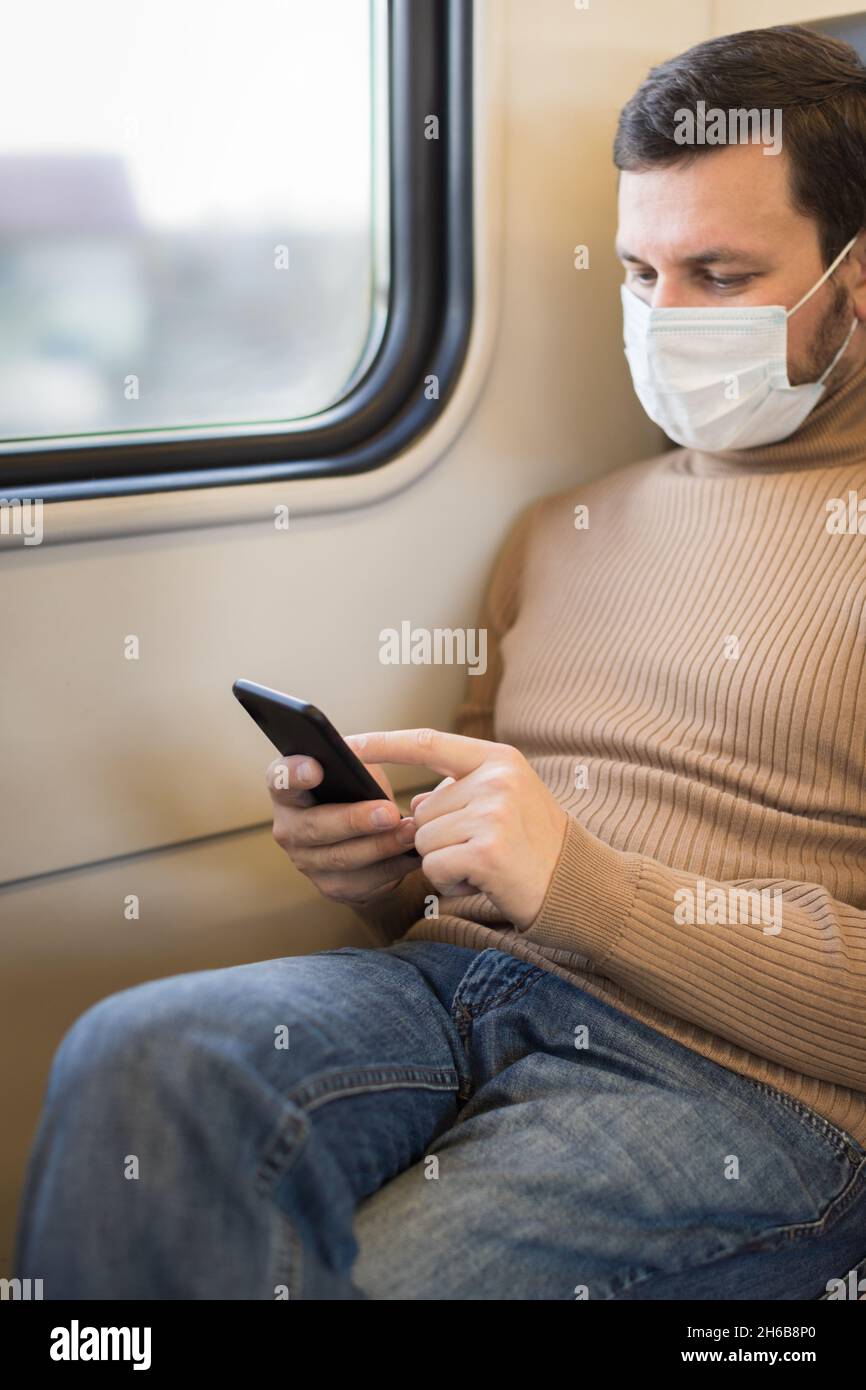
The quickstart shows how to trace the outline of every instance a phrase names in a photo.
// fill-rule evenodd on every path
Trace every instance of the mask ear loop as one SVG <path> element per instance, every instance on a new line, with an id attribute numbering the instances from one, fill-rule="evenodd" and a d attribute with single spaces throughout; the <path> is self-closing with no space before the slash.
<path id="1" fill-rule="evenodd" d="M 848 345 L 858 324 L 857 318 L 855 317 L 844 341 L 839 350 L 829 365 L 818 379 L 818 384 L 822 384 L 830 374 L 842 356 Z"/>
<path id="2" fill-rule="evenodd" d="M 786 318 L 788 318 L 820 288 L 841 261 L 847 256 L 857 239 L 859 232 L 850 240 L 816 283 L 798 302 L 791 310 L 787 311 Z M 818 379 L 817 384 L 823 384 L 841 358 L 849 343 L 858 324 L 856 316 L 843 343 L 831 362 Z"/>
<path id="3" fill-rule="evenodd" d="M 787 318 L 792 315 L 819 289 L 838 265 L 850 251 L 857 239 L 859 232 L 849 242 L 843 249 L 812 288 L 787 312 Z"/>

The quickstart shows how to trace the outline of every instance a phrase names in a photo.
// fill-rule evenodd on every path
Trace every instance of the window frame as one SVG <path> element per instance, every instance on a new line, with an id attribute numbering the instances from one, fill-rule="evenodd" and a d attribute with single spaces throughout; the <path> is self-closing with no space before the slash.
<path id="1" fill-rule="evenodd" d="M 456 383 L 469 343 L 474 294 L 472 58 L 473 0 L 387 0 L 390 260 L 388 312 L 382 339 L 373 360 L 346 396 L 307 422 L 277 430 L 255 423 L 245 430 L 160 431 L 159 439 L 71 439 L 0 452 L 0 495 L 7 500 L 33 498 L 59 502 L 269 482 L 282 479 L 352 475 L 378 469 L 399 455 L 438 419 Z M 439 140 L 425 139 L 425 117 L 439 115 Z M 438 394 L 430 399 L 424 385 L 430 375 L 438 378 Z"/>

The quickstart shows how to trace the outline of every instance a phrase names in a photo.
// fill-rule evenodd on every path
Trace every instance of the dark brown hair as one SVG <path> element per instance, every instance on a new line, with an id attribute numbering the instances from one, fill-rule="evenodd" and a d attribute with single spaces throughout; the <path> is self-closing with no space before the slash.
<path id="1" fill-rule="evenodd" d="M 682 163 L 713 153 L 718 146 L 676 144 L 677 111 L 696 111 L 699 100 L 709 109 L 781 110 L 783 149 L 788 156 L 793 207 L 817 223 L 825 267 L 854 235 L 866 227 L 866 68 L 851 45 L 800 26 L 778 26 L 744 31 L 704 42 L 654 68 L 621 112 L 614 144 L 614 159 L 617 169 L 640 172 L 652 167 Z"/>

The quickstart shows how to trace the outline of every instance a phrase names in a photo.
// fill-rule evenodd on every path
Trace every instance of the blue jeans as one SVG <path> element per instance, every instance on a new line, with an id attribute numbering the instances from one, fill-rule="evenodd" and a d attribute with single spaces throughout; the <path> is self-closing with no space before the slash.
<path id="1" fill-rule="evenodd" d="M 14 1273 L 43 1280 L 46 1299 L 699 1299 L 814 1300 L 866 1257 L 866 1151 L 853 1138 L 798 1102 L 710 1062 L 559 977 L 494 949 L 477 951 L 438 942 L 404 941 L 386 948 L 346 948 L 176 976 L 114 993 L 87 1010 L 68 1031 L 55 1055 L 22 1201 Z"/>

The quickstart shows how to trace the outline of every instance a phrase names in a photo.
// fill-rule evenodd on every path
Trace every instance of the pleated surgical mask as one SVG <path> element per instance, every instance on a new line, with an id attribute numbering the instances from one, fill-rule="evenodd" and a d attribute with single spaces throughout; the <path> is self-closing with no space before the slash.
<path id="1" fill-rule="evenodd" d="M 807 293 L 789 311 L 779 305 L 651 308 L 623 284 L 621 288 L 625 350 L 635 390 L 647 414 L 672 439 L 683 446 L 711 452 L 755 447 L 784 439 L 796 431 L 824 394 L 825 382 L 847 347 L 859 321 L 855 318 L 838 352 L 817 382 L 791 386 L 787 369 L 787 320 L 820 288 L 857 241 L 855 235 Z"/>

